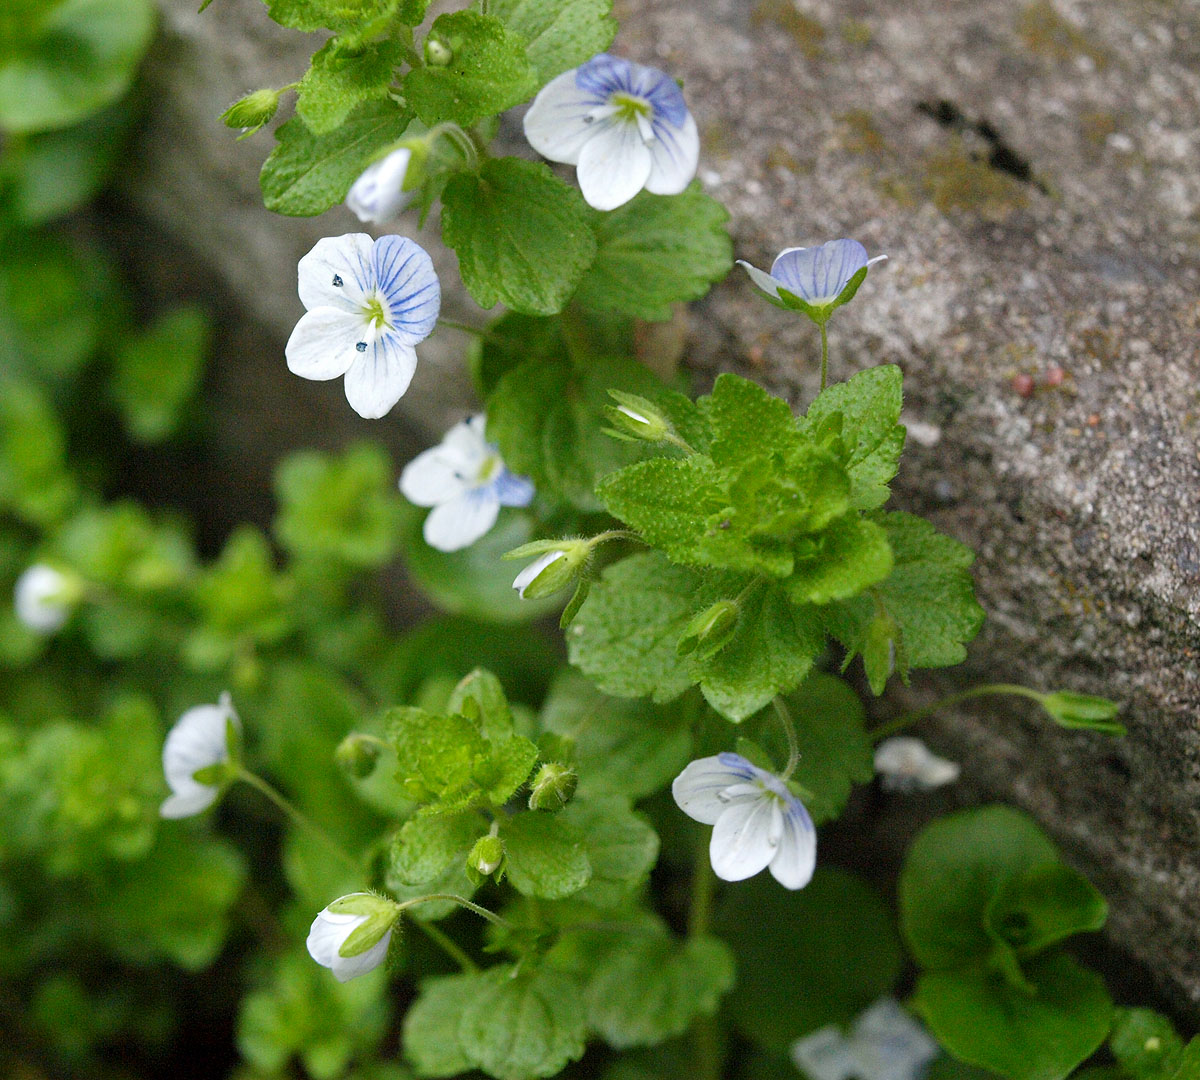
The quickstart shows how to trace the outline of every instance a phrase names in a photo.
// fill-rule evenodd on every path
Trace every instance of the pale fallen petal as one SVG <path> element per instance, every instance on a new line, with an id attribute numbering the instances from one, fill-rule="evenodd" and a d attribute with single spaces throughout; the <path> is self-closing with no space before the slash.
<path id="1" fill-rule="evenodd" d="M 336 237 L 324 237 L 298 262 L 299 297 L 308 310 L 325 306 L 332 306 L 344 311 L 357 311 L 374 288 L 374 276 L 371 266 L 371 255 L 374 239 L 365 233 L 352 233 Z"/>
<path id="2" fill-rule="evenodd" d="M 475 488 L 435 507 L 426 518 L 423 528 L 423 536 L 431 547 L 444 552 L 452 552 L 467 547 L 488 532 L 495 523 L 499 513 L 499 503 L 491 492 L 486 489 Z"/>
<path id="3" fill-rule="evenodd" d="M 347 372 L 358 356 L 357 345 L 367 331 L 367 324 L 361 314 L 347 312 L 329 306 L 316 308 L 306 313 L 293 329 L 285 348 L 285 356 L 289 370 L 306 379 L 322 381 L 340 377 Z"/>
<path id="4" fill-rule="evenodd" d="M 368 345 L 366 351 L 358 355 L 345 374 L 345 391 L 347 399 L 353 409 L 364 418 L 377 419 L 387 414 L 408 388 L 417 364 L 417 355 L 412 347 L 402 343 L 392 334 L 385 332 Z"/>
<path id="5" fill-rule="evenodd" d="M 652 167 L 652 158 L 636 124 L 613 119 L 596 123 L 599 128 L 581 149 L 578 160 L 577 173 L 581 191 L 588 204 L 597 210 L 612 210 L 629 201 L 645 186 Z"/>

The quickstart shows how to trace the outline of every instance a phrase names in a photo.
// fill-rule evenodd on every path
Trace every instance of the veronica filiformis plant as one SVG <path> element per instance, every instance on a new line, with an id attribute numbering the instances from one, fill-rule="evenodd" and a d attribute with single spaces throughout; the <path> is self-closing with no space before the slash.
<path id="1" fill-rule="evenodd" d="M 423 534 L 427 543 L 438 551 L 450 552 L 469 546 L 492 528 L 502 506 L 527 507 L 536 493 L 530 481 L 509 471 L 495 446 L 485 439 L 486 418 L 478 414 L 450 428 L 440 444 L 420 454 L 404 468 L 399 481 L 400 492 L 417 506 L 433 508 L 424 523 Z"/>
<path id="2" fill-rule="evenodd" d="M 739 754 L 727 752 L 691 762 L 672 783 L 672 794 L 679 808 L 695 820 L 714 827 L 709 850 L 714 873 L 725 881 L 741 881 L 768 867 L 773 877 L 788 889 L 800 889 L 812 879 L 816 858 L 816 830 L 807 810 L 781 777 L 756 766 Z"/>
<path id="3" fill-rule="evenodd" d="M 582 194 L 591 207 L 609 211 L 626 203 L 643 188 L 655 194 L 669 195 L 682 193 L 696 173 L 699 151 L 699 134 L 677 83 L 659 70 L 603 53 L 579 67 L 557 76 L 540 91 L 524 118 L 525 135 L 533 148 L 550 160 L 575 165 Z"/>
<path id="4" fill-rule="evenodd" d="M 406 391 L 418 361 L 414 346 L 432 333 L 440 308 L 440 286 L 429 255 L 411 239 L 390 235 L 374 240 L 367 234 L 359 233 L 321 239 L 299 263 L 299 295 L 307 310 L 292 332 L 285 349 L 289 370 L 307 379 L 326 380 L 344 376 L 347 401 L 363 418 L 379 418 L 386 414 Z"/>
<path id="5" fill-rule="evenodd" d="M 332 902 L 317 915 L 312 924 L 306 942 L 309 954 L 319 964 L 330 969 L 337 980 L 342 983 L 377 968 L 386 958 L 399 908 L 397 904 L 387 898 L 364 892 L 349 894 Z"/>
<path id="6" fill-rule="evenodd" d="M 223 693 L 218 703 L 195 706 L 182 715 L 167 735 L 162 756 L 165 778 L 172 793 L 160 806 L 161 817 L 171 819 L 193 816 L 208 808 L 235 775 L 241 722 L 233 708 L 230 696 Z"/>

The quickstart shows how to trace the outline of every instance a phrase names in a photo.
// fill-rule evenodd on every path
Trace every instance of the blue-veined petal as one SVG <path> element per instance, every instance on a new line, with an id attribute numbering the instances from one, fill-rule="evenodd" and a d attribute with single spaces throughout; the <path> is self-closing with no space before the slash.
<path id="1" fill-rule="evenodd" d="M 662 123 L 656 115 L 653 127 L 655 138 L 648 146 L 652 159 L 652 167 L 645 186 L 647 190 L 655 194 L 666 195 L 678 194 L 684 191 L 695 175 L 698 165 L 700 143 L 696 123 L 685 108 L 683 125 Z"/>
<path id="2" fill-rule="evenodd" d="M 410 346 L 417 344 L 429 335 L 435 327 L 440 309 L 440 285 L 429 254 L 411 239 L 389 234 L 375 242 L 372 254 L 372 264 L 380 296 L 384 303 L 387 321 L 403 344 Z"/>
<path id="3" fill-rule="evenodd" d="M 579 155 L 577 173 L 581 191 L 587 203 L 597 210 L 612 210 L 626 203 L 644 187 L 651 171 L 653 160 L 636 124 L 613 117 L 597 123 L 599 129 L 584 145 Z"/>
<path id="4" fill-rule="evenodd" d="M 298 289 L 300 298 L 307 310 L 329 306 L 345 311 L 358 311 L 376 286 L 370 257 L 375 240 L 365 233 L 352 233 L 341 236 L 322 238 L 298 263 Z"/>
<path id="5" fill-rule="evenodd" d="M 572 70 L 557 76 L 539 92 L 526 114 L 523 123 L 525 135 L 533 149 L 550 160 L 567 164 L 577 164 L 582 147 L 595 133 L 593 112 L 607 103 L 607 95 L 599 96 L 591 90 L 580 87 L 576 82 L 576 71 Z"/>
<path id="6" fill-rule="evenodd" d="M 613 93 L 634 93 L 634 69 L 639 66 L 623 58 L 606 53 L 600 53 L 571 73 L 578 88 L 591 95 L 597 100 L 606 102 Z"/>
<path id="7" fill-rule="evenodd" d="M 783 813 L 778 800 L 774 796 L 764 793 L 757 797 L 747 797 L 729 802 L 715 824 L 710 844 L 710 857 L 714 873 L 724 881 L 739 881 L 751 877 L 765 868 L 777 854 L 783 833 Z"/>
<path id="8" fill-rule="evenodd" d="M 655 68 L 633 63 L 630 79 L 630 92 L 650 102 L 653 108 L 656 122 L 662 120 L 677 128 L 682 127 L 689 115 L 685 100 L 678 84 L 672 77 Z"/>
<path id="9" fill-rule="evenodd" d="M 783 825 L 782 833 L 778 848 L 769 864 L 770 873 L 783 887 L 794 890 L 804 887 L 812 878 L 816 863 L 816 831 L 810 816 L 802 804 L 794 798 L 788 798 L 782 813 Z"/>
<path id="10" fill-rule="evenodd" d="M 294 327 L 284 350 L 289 370 L 303 378 L 321 381 L 335 378 L 345 375 L 358 357 L 357 345 L 369 329 L 361 314 L 348 312 L 331 307 L 319 307 L 307 312 Z"/>
<path id="11" fill-rule="evenodd" d="M 535 487 L 528 478 L 513 473 L 502 465 L 491 485 L 500 505 L 512 507 L 525 507 L 531 503 L 535 495 Z"/>
<path id="12" fill-rule="evenodd" d="M 739 755 L 728 753 L 691 761 L 672 783 L 672 794 L 680 809 L 694 819 L 704 824 L 714 825 L 730 803 L 720 798 L 721 793 L 731 786 L 753 780 L 755 773 L 753 766 Z"/>
<path id="13" fill-rule="evenodd" d="M 499 503 L 489 488 L 474 488 L 436 506 L 426 518 L 423 528 L 423 536 L 431 547 L 444 552 L 456 551 L 468 546 L 488 532 L 495 523 L 499 512 Z"/>
<path id="14" fill-rule="evenodd" d="M 417 355 L 411 346 L 402 342 L 393 334 L 385 332 L 368 342 L 365 351 L 358 353 L 345 375 L 345 392 L 348 402 L 361 417 L 372 419 L 380 418 L 390 411 L 407 389 L 417 364 Z"/>
<path id="15" fill-rule="evenodd" d="M 816 247 L 787 249 L 778 256 L 772 267 L 771 276 L 785 288 L 811 304 L 818 305 L 830 302 L 840 294 L 853 275 L 868 264 L 867 251 L 860 242 L 850 239 L 837 239 Z"/>
<path id="16" fill-rule="evenodd" d="M 409 501 L 418 506 L 433 507 L 465 492 L 474 486 L 467 471 L 469 465 L 462 460 L 461 456 L 442 443 L 423 452 L 407 464 L 400 475 L 399 490 Z"/>

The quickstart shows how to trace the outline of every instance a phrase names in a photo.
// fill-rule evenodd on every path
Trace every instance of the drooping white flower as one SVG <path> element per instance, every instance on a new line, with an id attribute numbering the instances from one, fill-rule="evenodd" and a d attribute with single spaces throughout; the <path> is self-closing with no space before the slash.
<path id="1" fill-rule="evenodd" d="M 485 440 L 486 420 L 484 414 L 477 414 L 451 428 L 440 444 L 421 453 L 404 468 L 399 483 L 400 492 L 415 505 L 434 508 L 424 521 L 423 536 L 430 546 L 445 553 L 468 547 L 495 525 L 501 506 L 525 507 L 533 500 L 534 488 L 528 479 L 514 474 L 507 469 L 496 447 Z"/>
<path id="2" fill-rule="evenodd" d="M 386 958 L 398 909 L 394 902 L 370 893 L 353 893 L 339 898 L 318 913 L 311 926 L 306 942 L 309 954 L 320 965 L 330 969 L 340 983 L 369 972 L 379 966 Z"/>
<path id="3" fill-rule="evenodd" d="M 591 207 L 609 211 L 626 203 L 643 188 L 655 194 L 672 195 L 684 191 L 696 173 L 699 153 L 699 133 L 676 81 L 659 70 L 602 53 L 580 67 L 560 74 L 540 91 L 524 118 L 525 135 L 533 148 L 550 160 L 575 165 L 582 194 Z"/>
<path id="4" fill-rule="evenodd" d="M 231 743 L 240 733 L 240 722 L 233 708 L 229 694 L 224 693 L 217 704 L 200 705 L 187 710 L 179 719 L 168 734 L 164 744 L 162 757 L 165 776 L 172 793 L 162 804 L 160 811 L 162 818 L 175 819 L 195 815 L 208 808 L 216 799 L 224 786 L 223 782 L 212 783 L 196 779 L 196 772 L 231 763 Z"/>
<path id="5" fill-rule="evenodd" d="M 34 564 L 21 573 L 14 586 L 14 609 L 18 620 L 29 629 L 43 635 L 53 634 L 65 625 L 81 596 L 82 586 L 77 579 L 45 564 Z"/>
<path id="6" fill-rule="evenodd" d="M 526 598 L 526 592 L 530 585 L 537 579 L 553 564 L 566 557 L 566 553 L 561 550 L 556 550 L 545 553 L 522 569 L 514 580 L 513 587 L 522 599 Z M 551 573 L 546 580 L 557 579 L 557 575 Z"/>
<path id="7" fill-rule="evenodd" d="M 857 1018 L 847 1037 L 833 1025 L 818 1030 L 793 1043 L 791 1052 L 794 1063 L 813 1080 L 919 1080 L 929 1065 L 939 1055 L 938 1045 L 917 1021 L 890 998 L 881 998 Z"/>
<path id="8" fill-rule="evenodd" d="M 411 148 L 400 147 L 368 166 L 351 187 L 346 199 L 346 205 L 364 223 L 381 223 L 391 220 L 411 203 L 418 193 L 419 187 L 404 188 L 405 182 L 412 155 Z"/>
<path id="9" fill-rule="evenodd" d="M 440 306 L 440 286 L 429 255 L 411 239 L 390 234 L 375 240 L 363 232 L 321 239 L 299 263 L 299 295 L 307 310 L 292 332 L 285 349 L 289 371 L 308 379 L 325 381 L 345 375 L 345 393 L 350 404 L 363 418 L 379 418 L 386 414 L 406 391 L 418 361 L 414 346 L 429 335 L 436 324 Z"/>
<path id="10" fill-rule="evenodd" d="M 810 814 L 779 777 L 758 767 L 740 755 L 728 752 L 691 762 L 673 782 L 672 793 L 678 806 L 694 820 L 714 826 L 709 851 L 715 875 L 726 881 L 742 881 L 768 867 L 773 877 L 788 889 L 801 889 L 813 876 L 816 858 L 816 833 Z"/>
<path id="11" fill-rule="evenodd" d="M 959 764 L 933 754 L 920 739 L 906 736 L 887 738 L 876 748 L 874 758 L 875 769 L 885 789 L 908 792 L 929 790 L 958 780 L 961 770 Z"/>
<path id="12" fill-rule="evenodd" d="M 838 239 L 813 247 L 797 247 L 785 249 L 775 260 L 769 274 L 742 260 L 737 260 L 758 287 L 785 307 L 800 308 L 801 304 L 825 316 L 852 298 L 872 265 L 888 258 L 884 254 L 869 259 L 863 244 L 851 239 Z"/>

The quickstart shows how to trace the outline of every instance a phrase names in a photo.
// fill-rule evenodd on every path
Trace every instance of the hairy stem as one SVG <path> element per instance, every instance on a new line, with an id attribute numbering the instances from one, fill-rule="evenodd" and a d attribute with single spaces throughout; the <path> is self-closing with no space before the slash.
<path id="1" fill-rule="evenodd" d="M 463 972 L 469 974 L 479 973 L 480 968 L 465 951 L 444 932 L 434 924 L 421 920 L 412 920 L 423 933 L 457 963 Z"/>
<path id="2" fill-rule="evenodd" d="M 1044 695 L 1037 691 L 1015 684 L 986 684 L 952 695 L 928 705 L 901 715 L 877 727 L 870 732 L 871 741 L 876 742 L 908 727 L 935 712 L 973 698 L 995 695 L 1011 695 L 1025 697 L 1040 703 Z"/>
<path id="3" fill-rule="evenodd" d="M 456 894 L 437 893 L 415 898 L 402 902 L 397 905 L 398 912 L 423 903 L 440 900 L 450 901 L 503 928 L 512 929 L 511 924 L 500 916 Z"/>
<path id="4" fill-rule="evenodd" d="M 794 723 L 786 704 L 781 697 L 777 696 L 773 699 L 773 704 L 784 730 L 786 736 L 788 748 L 788 757 L 783 771 L 779 777 L 785 782 L 790 779 L 799 763 L 800 754 L 798 739 Z"/>
<path id="5" fill-rule="evenodd" d="M 687 925 L 688 937 L 695 938 L 707 933 L 709 927 L 715 882 L 715 877 L 711 869 L 707 842 L 700 838 L 695 847 L 691 894 Z M 720 1080 L 722 1069 L 722 1058 L 719 1031 L 714 1016 L 699 1016 L 691 1028 L 694 1054 L 696 1080 Z"/>
<path id="6" fill-rule="evenodd" d="M 363 869 L 359 861 L 352 856 L 323 829 L 314 822 L 270 784 L 258 775 L 242 768 L 238 774 L 238 778 L 261 793 L 297 825 L 304 829 L 320 841 L 332 853 L 349 868 L 361 876 Z"/>
<path id="7" fill-rule="evenodd" d="M 821 359 L 820 390 L 825 391 L 827 384 L 828 352 L 827 328 L 823 321 L 819 326 L 821 338 Z"/>

